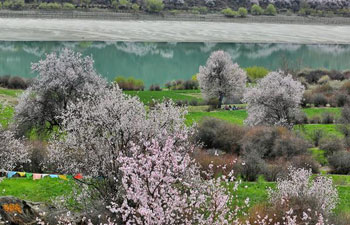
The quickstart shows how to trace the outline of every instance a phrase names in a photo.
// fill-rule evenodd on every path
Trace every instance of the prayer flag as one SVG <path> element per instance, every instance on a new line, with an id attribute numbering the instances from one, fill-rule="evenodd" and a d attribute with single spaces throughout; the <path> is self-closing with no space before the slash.
<path id="1" fill-rule="evenodd" d="M 34 172 L 33 176 L 33 180 L 41 179 L 41 174 L 35 174 Z"/>
<path id="2" fill-rule="evenodd" d="M 33 173 L 26 173 L 26 177 L 29 178 L 31 178 L 33 175 Z"/>
<path id="3" fill-rule="evenodd" d="M 52 174 L 48 176 L 52 177 L 50 178 L 59 178 L 59 176 L 57 175 Z"/>
<path id="4" fill-rule="evenodd" d="M 73 177 L 76 179 L 82 179 L 84 177 L 80 174 L 81 173 L 77 174 Z"/>
<path id="5" fill-rule="evenodd" d="M 18 172 L 18 174 L 22 177 L 23 177 L 27 174 L 24 172 Z"/>
<path id="6" fill-rule="evenodd" d="M 17 172 L 9 171 L 7 173 L 7 177 L 9 178 L 13 177 L 16 173 Z"/>
<path id="7" fill-rule="evenodd" d="M 67 180 L 67 177 L 64 175 L 59 175 L 59 178 L 65 180 Z"/>

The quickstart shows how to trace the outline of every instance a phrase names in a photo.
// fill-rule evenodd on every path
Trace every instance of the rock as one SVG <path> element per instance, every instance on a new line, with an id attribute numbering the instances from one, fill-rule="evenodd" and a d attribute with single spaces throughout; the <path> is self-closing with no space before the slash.
<path id="1" fill-rule="evenodd" d="M 32 204 L 29 202 L 13 197 L 9 196 L 10 197 L 0 197 L 0 214 L 1 218 L 0 221 L 6 224 L 16 225 L 18 225 L 36 224 L 37 220 L 35 219 L 40 218 L 40 217 L 39 213 L 34 209 Z"/>

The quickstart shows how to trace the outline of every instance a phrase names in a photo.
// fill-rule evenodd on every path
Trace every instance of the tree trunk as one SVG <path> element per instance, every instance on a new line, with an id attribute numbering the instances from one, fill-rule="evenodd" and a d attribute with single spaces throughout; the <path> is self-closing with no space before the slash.
<path id="1" fill-rule="evenodd" d="M 220 94 L 219 98 L 218 101 L 219 99 L 218 104 L 218 108 L 221 109 L 222 103 L 224 96 L 223 94 Z"/>

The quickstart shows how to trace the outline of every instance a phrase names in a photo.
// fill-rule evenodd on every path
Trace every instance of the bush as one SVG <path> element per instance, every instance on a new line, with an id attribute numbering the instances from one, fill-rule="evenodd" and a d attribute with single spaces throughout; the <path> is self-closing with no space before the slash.
<path id="1" fill-rule="evenodd" d="M 316 115 L 312 116 L 309 120 L 309 123 L 312 124 L 320 124 L 321 123 L 321 119 L 320 116 Z"/>
<path id="2" fill-rule="evenodd" d="M 265 10 L 265 14 L 268 15 L 270 15 L 275 16 L 277 13 L 275 6 L 273 4 L 269 4 Z"/>
<path id="3" fill-rule="evenodd" d="M 126 90 L 144 90 L 144 84 L 142 80 L 134 79 L 136 78 L 131 77 L 127 79 L 121 76 L 115 78 L 114 82 L 116 82 L 121 89 Z"/>
<path id="4" fill-rule="evenodd" d="M 350 81 L 345 82 L 342 86 L 341 89 L 341 90 L 347 94 L 350 95 Z"/>
<path id="5" fill-rule="evenodd" d="M 316 107 L 322 106 L 326 106 L 326 105 L 328 102 L 326 97 L 322 94 L 315 94 L 313 97 L 313 103 L 315 106 Z"/>
<path id="6" fill-rule="evenodd" d="M 133 3 L 131 7 L 134 12 L 135 10 L 135 12 L 139 11 L 140 7 L 137 3 Z"/>
<path id="7" fill-rule="evenodd" d="M 161 89 L 159 85 L 157 84 L 152 84 L 149 89 L 151 91 L 161 91 Z"/>
<path id="8" fill-rule="evenodd" d="M 238 16 L 238 12 L 235 11 L 230 8 L 225 8 L 227 9 L 224 9 L 221 11 L 222 13 L 223 14 L 227 17 L 236 17 Z"/>
<path id="9" fill-rule="evenodd" d="M 8 81 L 8 85 L 7 87 L 11 89 L 26 89 L 28 86 L 25 79 L 17 76 L 13 76 L 15 77 L 10 77 Z"/>
<path id="10" fill-rule="evenodd" d="M 322 114 L 322 124 L 333 124 L 335 120 L 335 117 L 333 113 L 325 112 Z"/>
<path id="11" fill-rule="evenodd" d="M 262 67 L 255 66 L 253 67 L 249 67 L 244 70 L 247 72 L 248 77 L 250 80 L 250 81 L 254 82 L 258 79 L 260 79 L 266 76 L 269 72 L 266 68 Z"/>
<path id="12" fill-rule="evenodd" d="M 17 76 L 12 76 L 14 77 L 7 75 L 0 77 L 0 87 L 2 87 L 12 89 L 26 89 L 29 85 L 30 81 L 28 79 L 28 81 L 24 78 Z"/>
<path id="13" fill-rule="evenodd" d="M 322 139 L 324 135 L 324 131 L 320 129 L 317 129 L 313 131 L 310 137 L 313 142 L 315 147 L 318 147 L 321 139 Z"/>
<path id="14" fill-rule="evenodd" d="M 250 153 L 255 151 L 259 154 L 261 158 L 268 158 L 272 151 L 276 137 L 278 136 L 277 131 L 275 128 L 271 127 L 254 127 L 250 129 L 249 129 L 245 135 L 242 140 L 242 143 L 243 151 L 245 155 L 249 155 Z"/>
<path id="15" fill-rule="evenodd" d="M 191 106 L 197 106 L 198 104 L 198 100 L 196 99 L 191 99 L 189 103 Z"/>
<path id="16" fill-rule="evenodd" d="M 274 145 L 272 151 L 269 156 L 269 158 L 283 157 L 288 158 L 290 157 L 299 155 L 304 154 L 307 152 L 307 148 L 309 147 L 308 143 L 304 140 L 298 137 L 288 134 L 278 138 L 274 141 Z"/>
<path id="17" fill-rule="evenodd" d="M 67 10 L 71 10 L 75 9 L 75 6 L 73 4 L 66 2 L 64 3 L 63 4 L 63 9 Z"/>
<path id="18" fill-rule="evenodd" d="M 246 17 L 248 13 L 247 9 L 243 7 L 240 7 L 238 10 L 238 15 L 241 17 Z"/>
<path id="19" fill-rule="evenodd" d="M 217 109 L 218 109 L 219 101 L 217 98 L 212 98 L 208 100 L 204 103 L 210 106 L 208 107 L 207 111 L 211 111 Z"/>
<path id="20" fill-rule="evenodd" d="M 61 7 L 63 6 L 58 3 L 53 2 L 51 3 L 50 3 L 43 2 L 39 4 L 39 9 L 50 10 L 55 10 L 63 8 Z"/>
<path id="21" fill-rule="evenodd" d="M 2 75 L 4 76 L 0 76 L 0 87 L 6 87 L 4 88 L 8 87 L 8 82 L 11 76 L 9 75 Z"/>
<path id="22" fill-rule="evenodd" d="M 145 0 L 146 8 L 148 12 L 154 13 L 158 13 L 163 10 L 164 6 L 163 0 Z"/>
<path id="23" fill-rule="evenodd" d="M 313 173 L 319 173 L 320 164 L 311 156 L 309 155 L 299 155 L 301 156 L 296 156 L 292 158 L 290 162 L 293 167 L 298 169 L 300 168 L 313 171 L 311 172 Z"/>
<path id="24" fill-rule="evenodd" d="M 346 105 L 348 102 L 349 104 L 349 99 L 348 95 L 345 95 L 347 94 L 337 92 L 333 97 L 332 104 L 335 107 L 342 107 Z"/>
<path id="25" fill-rule="evenodd" d="M 245 129 L 239 126 L 233 125 L 225 121 L 215 118 L 206 118 L 199 123 L 196 135 L 196 140 L 204 144 L 205 148 L 209 149 L 213 148 L 222 150 L 228 153 L 239 153 L 241 149 L 241 145 L 240 142 L 243 137 L 245 133 Z"/>
<path id="26" fill-rule="evenodd" d="M 338 174 L 346 174 L 346 175 L 350 174 L 350 152 L 345 151 L 341 151 L 333 154 L 328 160 L 330 165 L 332 169 L 332 172 Z"/>
<path id="27" fill-rule="evenodd" d="M 25 5 L 25 1 L 23 0 L 5 0 L 7 1 L 3 2 L 3 7 L 6 8 L 10 9 L 17 10 L 23 9 Z"/>
<path id="28" fill-rule="evenodd" d="M 321 77 L 317 82 L 319 84 L 326 84 L 331 80 L 329 76 L 327 75 L 325 75 Z"/>
<path id="29" fill-rule="evenodd" d="M 345 147 L 344 146 L 344 142 L 340 138 L 334 137 L 326 137 L 328 138 L 323 138 L 320 140 L 320 144 L 319 148 L 323 150 L 325 150 L 325 155 L 329 156 L 336 152 L 341 151 L 343 151 Z"/>
<path id="30" fill-rule="evenodd" d="M 191 12 L 195 14 L 207 14 L 208 12 L 208 8 L 204 6 L 200 6 L 200 7 L 195 6 L 191 8 Z"/>
<path id="31" fill-rule="evenodd" d="M 262 15 L 264 11 L 259 5 L 255 4 L 251 7 L 251 14 L 254 15 Z"/>
<path id="32" fill-rule="evenodd" d="M 236 166 L 239 168 L 236 168 L 243 179 L 247 181 L 256 181 L 259 176 L 260 175 L 264 174 L 267 169 L 267 165 L 263 159 L 261 159 L 260 154 L 256 152 L 252 151 L 254 152 L 250 152 L 250 154 L 244 154 L 242 158 L 242 162 Z"/>

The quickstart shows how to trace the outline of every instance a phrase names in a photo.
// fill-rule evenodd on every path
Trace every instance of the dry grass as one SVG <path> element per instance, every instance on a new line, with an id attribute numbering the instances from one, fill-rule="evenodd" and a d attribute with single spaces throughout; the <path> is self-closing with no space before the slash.
<path id="1" fill-rule="evenodd" d="M 209 165 L 212 164 L 213 166 L 213 171 L 215 176 L 223 174 L 227 175 L 231 171 L 232 171 L 234 167 L 238 157 L 236 155 L 230 154 L 217 155 L 217 156 L 210 154 L 206 151 L 201 149 L 198 150 L 197 149 L 193 155 L 194 159 L 201 165 L 202 169 L 208 171 L 209 169 Z"/>

